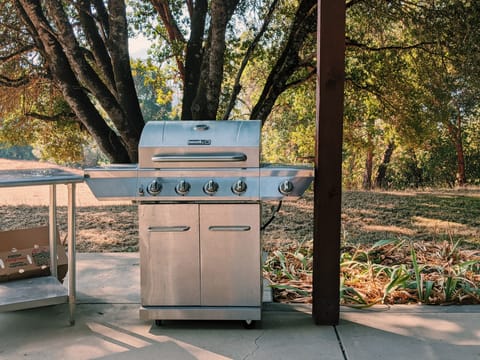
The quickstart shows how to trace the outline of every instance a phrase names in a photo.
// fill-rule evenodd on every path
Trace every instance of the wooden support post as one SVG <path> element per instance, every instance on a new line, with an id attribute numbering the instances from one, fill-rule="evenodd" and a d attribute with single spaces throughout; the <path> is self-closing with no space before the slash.
<path id="1" fill-rule="evenodd" d="M 318 0 L 317 51 L 317 124 L 314 193 L 314 238 L 313 271 L 313 317 L 316 324 L 321 325 L 335 325 L 339 322 L 340 250 L 341 192 L 342 142 L 343 110 L 345 67 L 345 1 L 333 0 Z"/>

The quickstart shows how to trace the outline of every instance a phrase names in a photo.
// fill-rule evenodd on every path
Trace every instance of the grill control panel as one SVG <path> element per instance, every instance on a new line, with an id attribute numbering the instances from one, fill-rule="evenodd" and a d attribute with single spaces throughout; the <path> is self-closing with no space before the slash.
<path id="1" fill-rule="evenodd" d="M 260 180 L 258 176 L 254 177 L 233 176 L 223 177 L 162 177 L 138 177 L 137 182 L 137 197 L 142 198 L 142 201 L 213 201 L 259 201 L 259 196 Z"/>

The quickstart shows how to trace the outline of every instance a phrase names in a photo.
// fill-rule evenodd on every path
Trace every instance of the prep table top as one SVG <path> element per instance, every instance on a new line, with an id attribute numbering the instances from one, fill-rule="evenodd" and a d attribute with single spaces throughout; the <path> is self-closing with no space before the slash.
<path id="1" fill-rule="evenodd" d="M 57 168 L 47 168 L 43 169 L 33 169 L 11 170 L 0 170 L 0 187 L 9 187 L 24 186 L 43 185 L 77 183 L 83 182 L 83 176 Z"/>

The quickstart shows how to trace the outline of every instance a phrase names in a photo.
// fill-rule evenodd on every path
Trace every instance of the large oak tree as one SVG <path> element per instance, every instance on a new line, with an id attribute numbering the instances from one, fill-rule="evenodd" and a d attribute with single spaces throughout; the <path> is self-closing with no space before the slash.
<path id="1" fill-rule="evenodd" d="M 52 82 L 68 104 L 71 117 L 80 123 L 93 137 L 99 146 L 112 162 L 137 162 L 138 142 L 144 123 L 133 81 L 128 50 L 128 28 L 125 0 L 77 0 L 73 1 L 1 0 L 2 12 L 10 14 L 2 25 L 4 31 L 8 29 L 23 41 L 3 38 L 2 50 L 6 53 L 0 57 L 0 69 L 3 89 L 32 85 L 32 69 L 36 67 L 37 75 Z M 250 61 L 278 6 L 278 0 L 261 2 L 266 8 L 263 24 L 259 26 L 241 57 L 240 65 L 234 67 L 237 74 L 234 89 L 224 90 L 224 66 L 229 48 L 227 33 L 233 28 L 232 19 L 235 12 L 252 11 L 251 4 L 244 0 L 187 0 L 183 1 L 151 0 L 150 5 L 155 11 L 165 31 L 165 37 L 174 55 L 183 93 L 181 119 L 215 119 L 226 118 L 236 102 L 241 83 L 240 79 L 246 65 Z M 301 51 L 305 41 L 315 30 L 317 0 L 301 0 L 294 9 L 282 40 L 274 44 L 277 56 L 265 78 L 263 89 L 251 113 L 251 117 L 265 120 L 279 95 L 287 88 L 311 76 L 311 72 L 306 75 L 298 75 L 315 60 L 303 61 Z M 8 69 L 8 65 L 34 58 L 36 62 L 25 67 L 13 77 L 6 77 L 3 72 Z M 229 111 L 220 113 L 220 99 L 224 93 L 230 94 Z M 49 114 L 48 119 L 65 118 L 62 114 Z M 47 119 L 46 115 L 39 113 L 37 117 Z M 178 23 L 183 15 L 183 26 Z"/>

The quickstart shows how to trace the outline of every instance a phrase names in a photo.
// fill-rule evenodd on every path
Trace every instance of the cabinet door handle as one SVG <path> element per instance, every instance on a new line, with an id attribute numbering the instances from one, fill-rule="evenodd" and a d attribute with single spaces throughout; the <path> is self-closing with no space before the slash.
<path id="1" fill-rule="evenodd" d="M 209 229 L 211 231 L 250 231 L 251 229 L 251 227 L 247 225 L 245 226 L 240 226 L 210 226 Z"/>
<path id="2" fill-rule="evenodd" d="M 190 230 L 190 227 L 188 226 L 151 226 L 153 227 L 148 227 L 148 231 L 151 232 L 184 232 Z"/>

